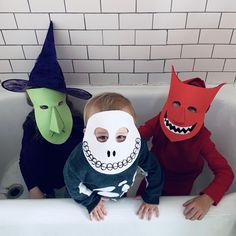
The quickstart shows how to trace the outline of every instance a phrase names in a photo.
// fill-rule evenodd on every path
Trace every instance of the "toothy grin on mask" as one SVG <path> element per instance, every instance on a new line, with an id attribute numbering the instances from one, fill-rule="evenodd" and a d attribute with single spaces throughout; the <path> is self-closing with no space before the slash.
<path id="1" fill-rule="evenodd" d="M 184 135 L 189 133 L 193 131 L 192 130 L 196 127 L 196 124 L 192 125 L 193 126 L 188 126 L 184 127 L 178 126 L 172 123 L 167 117 L 167 113 L 165 113 L 164 119 L 164 123 L 167 128 L 172 132 L 176 134 Z"/>
<path id="2" fill-rule="evenodd" d="M 102 170 L 102 171 L 106 170 L 110 171 L 115 170 L 119 168 L 122 168 L 128 165 L 128 164 L 132 165 L 131 164 L 136 158 L 141 146 L 141 140 L 140 138 L 136 138 L 135 142 L 135 146 L 132 152 L 127 158 L 122 160 L 122 161 L 111 163 L 107 163 L 99 161 L 98 159 L 94 157 L 89 148 L 88 143 L 89 142 L 84 141 L 83 144 L 83 148 L 84 154 L 85 154 L 88 161 L 95 167 Z"/>

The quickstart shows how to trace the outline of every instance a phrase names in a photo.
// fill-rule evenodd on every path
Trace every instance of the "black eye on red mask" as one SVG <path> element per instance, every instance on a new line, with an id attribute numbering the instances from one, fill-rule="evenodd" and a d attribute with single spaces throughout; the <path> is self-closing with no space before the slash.
<path id="1" fill-rule="evenodd" d="M 188 109 L 189 112 L 196 113 L 197 111 L 197 109 L 195 107 L 191 106 L 189 106 Z"/>
<path id="2" fill-rule="evenodd" d="M 180 107 L 181 105 L 181 103 L 179 101 L 175 101 L 172 103 L 174 107 Z"/>

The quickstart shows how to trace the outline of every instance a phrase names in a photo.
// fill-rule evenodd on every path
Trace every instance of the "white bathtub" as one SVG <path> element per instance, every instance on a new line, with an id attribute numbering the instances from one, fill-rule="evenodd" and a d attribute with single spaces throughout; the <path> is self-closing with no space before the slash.
<path id="1" fill-rule="evenodd" d="M 18 162 L 22 132 L 22 124 L 31 107 L 26 104 L 24 94 L 11 93 L 0 88 L 0 194 L 0 217 L 0 236 L 25 236 L 29 235 L 40 236 L 50 236 L 54 235 L 59 236 L 66 235 L 70 236 L 89 235 L 136 235 L 183 236 L 187 235 L 196 236 L 202 235 L 211 236 L 236 236 L 236 183 L 234 182 L 230 189 L 217 207 L 212 207 L 206 217 L 201 221 L 190 221 L 185 219 L 182 213 L 183 209 L 182 204 L 191 197 L 162 197 L 160 205 L 160 218 L 154 218 L 150 221 L 144 220 L 140 220 L 135 214 L 141 201 L 130 198 L 121 200 L 117 202 L 107 202 L 108 215 L 103 222 L 89 221 L 86 210 L 70 199 L 57 199 L 29 200 L 26 189 L 18 199 L 5 199 L 8 192 L 8 187 L 15 186 L 25 186 L 18 167 Z M 206 125 L 213 133 L 213 139 L 218 147 L 218 149 L 228 160 L 236 175 L 236 87 L 232 85 L 227 85 L 221 89 L 214 101 L 206 117 Z M 135 107 L 139 117 L 138 123 L 140 124 L 155 115 L 161 108 L 165 100 L 168 89 L 168 86 L 152 87 L 143 86 L 143 87 L 102 87 L 82 87 L 94 94 L 106 91 L 117 91 L 125 95 L 131 100 Z M 206 170 L 204 172 L 196 182 L 193 191 L 193 195 L 198 193 L 201 188 L 206 185 L 211 178 L 211 174 Z M 82 109 L 84 102 L 76 100 L 73 100 L 76 107 Z M 130 196 L 134 195 L 131 191 Z"/>

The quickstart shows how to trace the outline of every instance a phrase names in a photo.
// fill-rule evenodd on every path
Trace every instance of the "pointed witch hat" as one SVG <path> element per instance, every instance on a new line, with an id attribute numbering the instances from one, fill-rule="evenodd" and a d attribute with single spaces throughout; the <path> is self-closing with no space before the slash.
<path id="1" fill-rule="evenodd" d="M 53 30 L 53 24 L 51 20 L 50 24 L 41 53 L 38 57 L 33 69 L 32 70 L 29 77 L 29 80 L 17 79 L 10 79 L 2 82 L 2 87 L 10 91 L 17 92 L 24 92 L 28 89 L 35 88 L 46 88 L 58 91 L 72 96 L 86 100 L 93 96 L 88 92 L 82 89 L 76 88 L 66 88 L 66 86 L 61 68 L 57 60 Z"/>

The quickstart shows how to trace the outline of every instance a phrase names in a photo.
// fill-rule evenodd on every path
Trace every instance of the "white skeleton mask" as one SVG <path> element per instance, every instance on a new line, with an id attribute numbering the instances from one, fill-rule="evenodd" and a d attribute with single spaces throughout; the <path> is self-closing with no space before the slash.
<path id="1" fill-rule="evenodd" d="M 137 157 L 140 151 L 141 143 L 140 135 L 136 127 L 132 116 L 126 112 L 115 110 L 111 110 L 113 111 L 108 111 L 96 113 L 89 118 L 84 136 L 83 143 L 83 151 L 86 158 L 88 162 L 94 170 L 104 174 L 117 174 L 122 172 L 129 168 L 133 164 Z"/>

